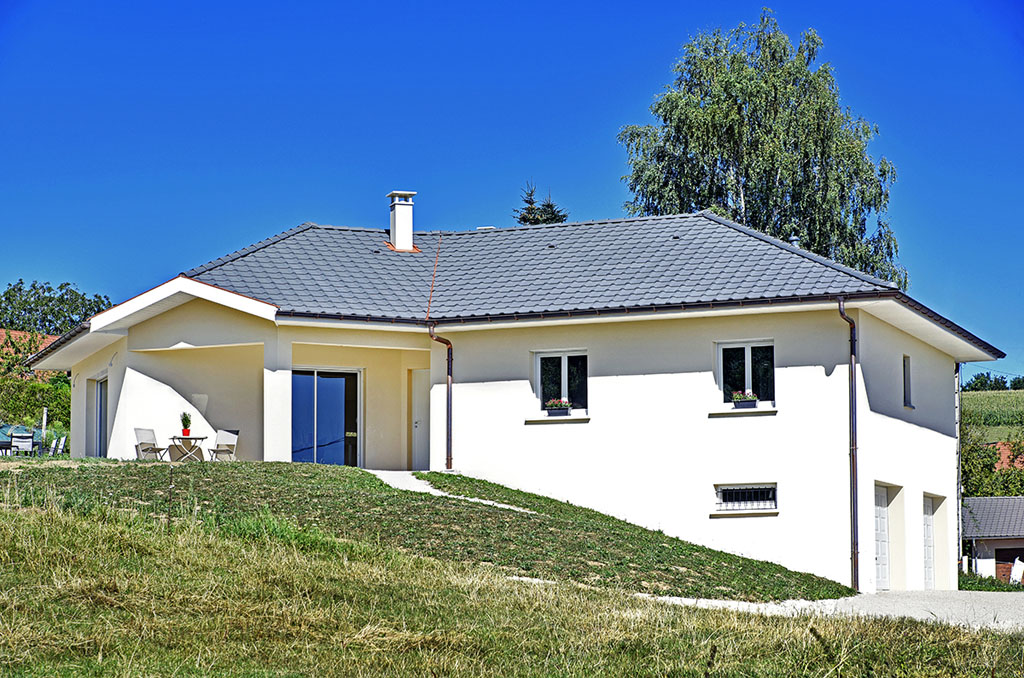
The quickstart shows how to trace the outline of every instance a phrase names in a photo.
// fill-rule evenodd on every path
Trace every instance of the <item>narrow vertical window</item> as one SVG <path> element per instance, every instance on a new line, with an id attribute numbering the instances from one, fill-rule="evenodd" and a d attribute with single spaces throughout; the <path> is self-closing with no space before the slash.
<path id="1" fill-rule="evenodd" d="M 913 407 L 912 401 L 911 380 L 911 358 L 907 355 L 903 355 L 903 391 L 904 407 Z"/>

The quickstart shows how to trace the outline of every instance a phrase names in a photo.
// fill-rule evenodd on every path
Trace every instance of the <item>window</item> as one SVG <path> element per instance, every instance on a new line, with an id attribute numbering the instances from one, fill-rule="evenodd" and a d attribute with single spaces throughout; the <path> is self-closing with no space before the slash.
<path id="1" fill-rule="evenodd" d="M 715 486 L 718 500 L 717 507 L 718 511 L 740 511 L 777 509 L 777 488 L 775 484 L 766 484 L 762 485 L 743 485 Z"/>
<path id="2" fill-rule="evenodd" d="M 911 358 L 907 355 L 903 355 L 903 398 L 905 407 L 913 407 L 912 401 L 911 384 Z"/>
<path id="3" fill-rule="evenodd" d="M 769 341 L 743 344 L 719 344 L 719 352 L 720 381 L 723 392 L 723 402 L 733 402 L 733 393 L 739 391 L 752 391 L 760 401 L 775 401 L 774 382 L 774 346 Z"/>
<path id="4" fill-rule="evenodd" d="M 573 408 L 584 409 L 588 407 L 588 393 L 587 385 L 588 371 L 586 354 L 581 352 L 567 352 L 563 353 L 548 353 L 538 354 L 537 365 L 540 405 L 552 399 L 567 399 Z"/>

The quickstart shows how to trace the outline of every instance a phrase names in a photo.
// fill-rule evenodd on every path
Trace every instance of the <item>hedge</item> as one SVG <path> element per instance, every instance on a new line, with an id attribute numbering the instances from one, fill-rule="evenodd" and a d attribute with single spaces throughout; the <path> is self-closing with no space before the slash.
<path id="1" fill-rule="evenodd" d="M 48 408 L 48 418 L 50 422 L 59 421 L 67 427 L 70 423 L 71 397 L 70 385 L 64 384 L 51 384 L 12 378 L 0 378 L 0 422 L 9 423 L 20 423 L 25 419 L 30 417 L 37 422 L 41 422 L 43 406 Z"/>

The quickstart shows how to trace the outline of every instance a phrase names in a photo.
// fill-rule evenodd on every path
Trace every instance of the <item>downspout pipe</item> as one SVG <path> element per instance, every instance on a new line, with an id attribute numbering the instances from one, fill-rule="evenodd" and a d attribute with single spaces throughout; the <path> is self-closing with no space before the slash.
<path id="1" fill-rule="evenodd" d="M 452 397 L 453 375 L 453 347 L 451 341 L 435 334 L 435 324 L 431 323 L 428 327 L 430 339 L 446 346 L 447 378 L 446 403 L 446 469 L 450 471 L 453 467 L 452 446 Z"/>
<path id="2" fill-rule="evenodd" d="M 858 465 L 857 456 L 858 452 L 857 433 L 857 398 L 856 369 L 858 345 L 857 338 L 857 326 L 854 320 L 846 313 L 844 297 L 838 296 L 838 310 L 841 317 L 849 324 L 850 330 L 849 395 L 849 444 L 851 533 L 850 543 L 851 555 L 851 587 L 856 591 L 860 592 L 859 581 L 859 554 L 858 505 Z"/>

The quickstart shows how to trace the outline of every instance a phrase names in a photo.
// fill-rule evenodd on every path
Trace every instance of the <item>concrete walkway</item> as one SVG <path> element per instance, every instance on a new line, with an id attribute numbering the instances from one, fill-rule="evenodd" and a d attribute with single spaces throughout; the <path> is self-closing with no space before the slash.
<path id="1" fill-rule="evenodd" d="M 427 482 L 416 478 L 411 471 L 394 471 L 374 470 L 366 469 L 369 473 L 373 474 L 386 484 L 397 489 L 408 491 L 417 492 L 467 501 L 522 513 L 535 514 L 533 510 L 484 499 L 455 495 L 439 490 Z"/>
<path id="2" fill-rule="evenodd" d="M 902 618 L 943 623 L 975 629 L 986 629 L 1002 631 L 1024 631 L 1024 593 L 968 591 L 903 591 L 860 595 L 846 598 L 816 601 L 792 600 L 775 603 L 758 603 L 663 596 L 638 595 L 670 604 L 713 609 L 726 609 L 773 616 L 796 616 L 802 614 L 836 616 Z"/>
<path id="3" fill-rule="evenodd" d="M 905 591 L 864 594 L 851 597 L 816 601 L 790 600 L 773 603 L 756 603 L 727 600 L 659 596 L 643 593 L 634 593 L 636 597 L 652 600 L 666 604 L 705 609 L 720 609 L 760 615 L 792 617 L 802 615 L 877 618 L 905 618 L 928 622 L 942 623 L 976 630 L 982 629 L 1006 632 L 1024 631 L 1024 593 L 1005 592 L 953 591 Z M 532 584 L 555 585 L 555 581 L 511 575 L 508 579 Z"/>

